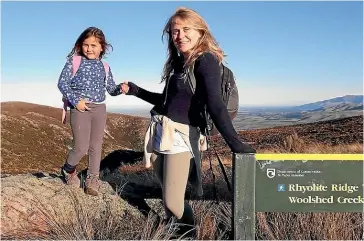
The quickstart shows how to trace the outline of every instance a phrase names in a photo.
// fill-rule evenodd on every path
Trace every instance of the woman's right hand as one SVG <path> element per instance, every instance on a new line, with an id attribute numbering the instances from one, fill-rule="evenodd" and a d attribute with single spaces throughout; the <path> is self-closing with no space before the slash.
<path id="1" fill-rule="evenodd" d="M 120 87 L 123 94 L 128 95 L 137 95 L 138 91 L 139 91 L 139 87 L 135 84 L 133 82 L 125 81 L 124 80 L 124 84 L 123 82 Z"/>

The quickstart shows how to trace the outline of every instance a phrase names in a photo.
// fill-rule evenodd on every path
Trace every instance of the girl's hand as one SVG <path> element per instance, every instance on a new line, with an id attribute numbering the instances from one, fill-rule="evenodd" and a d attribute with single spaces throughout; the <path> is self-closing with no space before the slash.
<path id="1" fill-rule="evenodd" d="M 86 110 L 90 110 L 90 108 L 85 104 L 87 103 L 91 103 L 88 101 L 83 100 L 85 99 L 81 99 L 76 106 L 76 109 L 81 112 L 84 112 Z"/>
<path id="2" fill-rule="evenodd" d="M 121 90 L 123 94 L 127 94 L 129 91 L 129 86 L 128 81 L 123 81 L 125 82 L 121 84 Z"/>

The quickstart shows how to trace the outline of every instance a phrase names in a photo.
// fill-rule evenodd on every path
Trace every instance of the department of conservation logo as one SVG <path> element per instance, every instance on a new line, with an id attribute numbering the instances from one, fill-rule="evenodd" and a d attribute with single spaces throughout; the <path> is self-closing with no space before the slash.
<path id="1" fill-rule="evenodd" d="M 266 170 L 266 174 L 268 178 L 272 178 L 275 177 L 276 172 L 275 168 L 267 168 Z"/>

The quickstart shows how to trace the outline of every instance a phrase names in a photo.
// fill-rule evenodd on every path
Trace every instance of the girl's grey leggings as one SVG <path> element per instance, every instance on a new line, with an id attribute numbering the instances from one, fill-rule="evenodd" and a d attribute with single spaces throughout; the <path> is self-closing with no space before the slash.
<path id="1" fill-rule="evenodd" d="M 67 163 L 73 166 L 76 166 L 85 154 L 89 153 L 88 174 L 99 174 L 100 165 L 101 159 L 101 153 L 107 114 L 106 113 L 106 104 L 94 104 L 90 103 L 86 105 L 91 109 L 81 112 L 74 108 L 71 108 L 70 113 L 70 119 L 71 127 L 73 135 L 73 146 L 72 150 L 68 153 Z"/>
<path id="2" fill-rule="evenodd" d="M 185 194 L 190 168 L 191 162 L 193 161 L 192 156 L 190 152 L 186 152 L 174 154 L 161 154 L 156 152 L 152 152 L 151 161 L 153 164 L 153 168 L 160 183 L 162 187 L 163 197 L 163 201 L 167 217 L 170 217 L 172 213 L 175 216 L 179 219 L 183 216 L 184 212 L 185 198 Z M 193 215 L 192 213 L 186 215 Z"/>

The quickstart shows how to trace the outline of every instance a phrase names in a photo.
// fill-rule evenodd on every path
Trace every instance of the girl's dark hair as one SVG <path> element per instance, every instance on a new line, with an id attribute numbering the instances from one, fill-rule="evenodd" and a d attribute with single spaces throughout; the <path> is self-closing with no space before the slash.
<path id="1" fill-rule="evenodd" d="M 100 57 L 98 58 L 102 59 L 103 57 L 109 49 L 109 48 L 113 49 L 112 45 L 107 42 L 104 33 L 99 29 L 95 27 L 89 27 L 81 33 L 81 34 L 76 41 L 74 46 L 71 52 L 69 53 L 67 57 L 71 57 L 74 55 L 78 55 L 83 56 L 82 47 L 83 42 L 88 38 L 93 36 L 94 37 L 98 39 L 103 51 L 100 53 Z"/>

